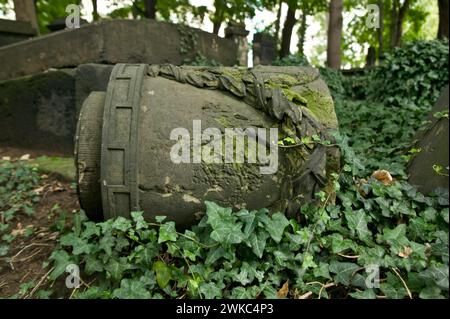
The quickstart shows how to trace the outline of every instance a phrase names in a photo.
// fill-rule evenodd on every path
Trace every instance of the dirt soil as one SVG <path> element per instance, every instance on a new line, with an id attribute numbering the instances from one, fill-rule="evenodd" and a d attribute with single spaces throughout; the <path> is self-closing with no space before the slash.
<path id="1" fill-rule="evenodd" d="M 59 233 L 55 225 L 56 218 L 63 212 L 67 214 L 66 227 L 70 223 L 73 212 L 80 210 L 75 189 L 71 182 L 60 180 L 50 175 L 42 175 L 41 185 L 34 190 L 40 194 L 41 199 L 34 207 L 34 212 L 30 217 L 23 213 L 18 213 L 10 223 L 10 231 L 17 236 L 10 244 L 10 248 L 7 255 L 0 258 L 0 298 L 7 298 L 19 293 L 21 284 L 32 281 L 41 289 L 46 284 L 49 267 L 43 269 L 43 263 L 47 261 L 56 244 Z M 58 154 L 51 154 L 28 150 L 8 148 L 0 148 L 0 158 L 7 156 L 13 158 L 19 158 L 25 154 L 30 154 L 32 158 L 42 155 L 52 156 Z M 17 298 L 33 298 L 35 290 L 31 289 L 24 295 L 16 295 Z M 26 238 L 26 230 L 28 226 L 33 228 L 33 233 Z"/>

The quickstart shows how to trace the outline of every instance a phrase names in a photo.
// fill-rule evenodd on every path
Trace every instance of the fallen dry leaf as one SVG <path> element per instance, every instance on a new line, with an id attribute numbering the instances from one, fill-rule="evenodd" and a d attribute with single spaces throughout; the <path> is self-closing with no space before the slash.
<path id="1" fill-rule="evenodd" d="M 377 170 L 372 174 L 372 178 L 373 177 L 385 185 L 390 185 L 393 183 L 393 179 L 390 173 L 386 170 Z"/>
<path id="2" fill-rule="evenodd" d="M 35 194 L 36 193 L 38 195 L 39 195 L 44 191 L 45 187 L 46 186 L 43 186 L 39 187 L 33 190 Z"/>
<path id="3" fill-rule="evenodd" d="M 25 154 L 21 156 L 20 159 L 21 160 L 29 160 L 30 158 L 30 154 Z"/>
<path id="4" fill-rule="evenodd" d="M 286 298 L 289 291 L 289 286 L 288 281 L 286 281 L 277 293 L 278 298 Z"/>
<path id="5" fill-rule="evenodd" d="M 16 227 L 18 228 L 12 230 L 11 233 L 11 235 L 15 237 L 19 235 L 19 236 L 23 235 L 24 231 L 22 224 L 19 222 Z"/>
<path id="6" fill-rule="evenodd" d="M 403 258 L 409 258 L 409 257 L 413 251 L 411 247 L 404 246 L 404 250 L 398 253 L 399 256 Z"/>
<path id="7" fill-rule="evenodd" d="M 52 192 L 66 191 L 65 190 L 65 189 L 61 183 L 58 182 L 56 183 L 51 186 L 49 190 Z"/>
<path id="8" fill-rule="evenodd" d="M 8 156 L 4 156 L 3 158 L 2 156 L 2 160 L 6 161 L 10 161 L 11 159 L 12 158 Z"/>

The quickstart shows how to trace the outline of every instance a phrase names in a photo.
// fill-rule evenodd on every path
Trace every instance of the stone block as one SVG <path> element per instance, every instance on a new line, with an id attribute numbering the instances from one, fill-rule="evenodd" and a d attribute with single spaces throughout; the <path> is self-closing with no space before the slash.
<path id="1" fill-rule="evenodd" d="M 439 187 L 449 189 L 449 179 L 448 175 L 449 159 L 449 122 L 448 118 L 449 104 L 449 86 L 447 85 L 444 89 L 440 97 L 432 109 L 428 118 L 430 125 L 426 130 L 417 137 L 418 141 L 416 147 L 421 149 L 421 152 L 414 157 L 409 164 L 408 169 L 410 183 L 418 186 L 419 190 L 424 193 L 428 193 Z M 444 117 L 438 118 L 434 116 L 437 112 L 444 112 L 447 111 L 447 118 Z M 443 171 L 440 175 L 432 167 L 436 165 L 443 167 Z"/>
<path id="2" fill-rule="evenodd" d="M 200 54 L 210 60 L 214 60 L 224 65 L 233 65 L 237 59 L 237 44 L 231 39 L 225 39 L 201 30 L 168 23 L 149 20 L 111 20 L 85 25 L 77 29 L 60 31 L 9 46 L 0 49 L 0 61 L 4 62 L 0 71 L 0 80 L 8 79 L 42 72 L 50 68 L 58 68 L 75 67 L 81 64 L 91 63 L 114 64 L 122 62 L 155 64 L 168 63 L 179 65 L 186 59 L 193 59 L 196 54 Z"/>

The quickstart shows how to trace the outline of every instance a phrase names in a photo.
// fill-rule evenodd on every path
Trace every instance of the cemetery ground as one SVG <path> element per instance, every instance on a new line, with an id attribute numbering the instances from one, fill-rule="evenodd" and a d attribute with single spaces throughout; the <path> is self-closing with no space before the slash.
<path id="1" fill-rule="evenodd" d="M 359 75 L 345 78 L 337 71 L 321 68 L 321 74 L 332 93 L 339 122 L 339 131 L 333 137 L 341 152 L 341 170 L 331 176 L 335 197 L 322 191 L 316 194 L 317 204 L 302 206 L 297 219 L 288 219 L 281 213 L 270 213 L 264 209 L 253 211 L 241 210 L 237 212 L 210 202 L 205 203 L 206 211 L 199 223 L 184 231 L 177 229 L 175 224 L 161 216 L 154 222 L 145 221 L 140 212 L 133 212 L 130 219 L 120 218 L 98 223 L 87 220 L 77 205 L 71 161 L 54 154 L 12 149 L 0 151 L 0 207 L 2 214 L 0 225 L 0 298 L 292 298 L 296 299 L 325 298 L 399 299 L 406 298 L 448 298 L 449 228 L 448 189 L 438 189 L 424 194 L 408 182 L 408 163 L 419 151 L 415 143 L 416 133 L 428 129 L 425 120 L 448 80 L 448 42 L 431 41 L 408 44 L 387 57 L 383 65 Z M 65 288 L 68 264 L 80 267 L 80 287 Z M 448 121 L 448 110 L 431 115 L 439 121 Z M 434 173 L 448 176 L 448 167 L 442 167 Z"/>
<path id="2" fill-rule="evenodd" d="M 0 256 L 0 298 L 14 297 L 19 298 L 32 298 L 39 285 L 48 285 L 46 278 L 49 270 L 42 267 L 48 259 L 55 247 L 62 227 L 71 227 L 71 214 L 79 210 L 79 206 L 74 183 L 70 176 L 74 170 L 70 163 L 64 168 L 54 166 L 50 157 L 44 158 L 45 154 L 54 158 L 61 154 L 49 152 L 40 152 L 35 150 L 6 147 L 0 147 L 0 158 L 2 162 L 2 178 L 5 171 L 5 166 L 12 165 L 16 167 L 24 166 L 31 168 L 21 172 L 25 175 L 16 177 L 23 182 L 15 185 L 18 189 L 21 185 L 34 193 L 29 202 L 29 197 L 17 194 L 24 202 L 15 204 L 20 205 L 23 210 L 16 213 L 10 221 L 8 216 L 2 215 L 1 224 L 11 226 L 4 235 Z M 39 158 L 40 164 L 36 164 L 36 158 Z M 33 179 L 38 176 L 38 182 Z"/>

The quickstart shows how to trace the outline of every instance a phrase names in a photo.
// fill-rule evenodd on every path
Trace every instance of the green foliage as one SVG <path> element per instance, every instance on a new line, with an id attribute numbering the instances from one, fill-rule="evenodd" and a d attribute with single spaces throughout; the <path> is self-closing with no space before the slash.
<path id="1" fill-rule="evenodd" d="M 9 160 L 0 160 L 0 212 L 1 220 L 7 222 L 13 219 L 16 214 L 20 212 L 29 215 L 33 214 L 33 204 L 39 201 L 39 197 L 33 190 L 38 184 L 40 179 L 37 171 L 37 167 L 29 164 L 25 161 L 21 161 L 13 162 Z"/>
<path id="2" fill-rule="evenodd" d="M 9 160 L 0 160 L 0 257 L 6 256 L 10 249 L 10 243 L 15 239 L 15 235 L 12 234 L 10 228 L 11 223 L 19 212 L 31 216 L 34 212 L 33 205 L 40 200 L 39 196 L 33 191 L 38 184 L 40 179 L 36 167 L 25 161 L 21 161 L 13 162 Z M 34 229 L 27 228 L 24 233 L 25 237 L 31 235 Z"/>
<path id="3" fill-rule="evenodd" d="M 332 205 L 324 201 L 322 207 L 304 206 L 301 213 L 306 222 L 300 224 L 278 213 L 271 214 L 265 209 L 254 211 L 242 210 L 235 212 L 211 202 L 206 202 L 206 214 L 198 224 L 182 233 L 177 231 L 173 222 L 161 218 L 155 223 L 145 222 L 140 212 L 132 212 L 132 220 L 120 218 L 96 224 L 89 221 L 80 213 L 73 229 L 60 238 L 60 247 L 50 256 L 55 268 L 50 276 L 53 280 L 64 275 L 65 266 L 72 263 L 82 266 L 84 279 L 94 277 L 95 283 L 76 292 L 73 296 L 81 298 L 173 298 L 183 295 L 193 298 L 273 298 L 284 282 L 290 281 L 290 297 L 311 291 L 315 297 L 342 297 L 348 294 L 356 298 L 381 296 L 401 298 L 408 296 L 396 272 L 402 277 L 415 297 L 428 297 L 431 292 L 435 297 L 448 296 L 448 207 L 448 198 L 440 192 L 426 198 L 403 181 L 386 187 L 376 181 L 371 181 L 361 189 L 347 182 L 352 175 L 348 172 L 339 178 L 346 191 L 338 191 L 338 205 Z M 369 289 L 365 287 L 365 268 L 374 264 L 380 265 L 380 279 L 385 279 L 379 288 Z M 326 290 L 319 289 L 332 281 L 338 288 Z"/>
<path id="4" fill-rule="evenodd" d="M 341 72 L 337 70 L 329 68 L 319 68 L 320 73 L 321 77 L 326 83 L 334 100 L 341 100 L 345 95 L 345 89 L 343 85 L 343 76 Z"/>
<path id="5" fill-rule="evenodd" d="M 47 28 L 47 25 L 51 23 L 57 19 L 66 17 L 70 13 L 66 12 L 67 5 L 73 4 L 80 5 L 82 1 L 78 0 L 61 0 L 57 1 L 43 0 L 38 0 L 36 3 L 36 7 L 37 11 L 38 21 L 40 32 L 44 34 L 50 32 Z"/>
<path id="6" fill-rule="evenodd" d="M 289 56 L 279 59 L 279 57 L 276 61 L 272 62 L 272 65 L 277 66 L 310 66 L 310 65 L 307 59 L 304 55 L 289 55 Z"/>
<path id="7" fill-rule="evenodd" d="M 373 99 L 394 106 L 400 106 L 403 108 L 408 108 L 413 112 L 417 112 L 423 110 L 429 110 L 439 96 L 442 89 L 448 82 L 449 52 L 448 41 L 432 40 L 434 41 L 420 41 L 408 43 L 403 47 L 395 49 L 391 54 L 386 55 L 384 62 L 376 68 L 371 76 L 371 82 L 368 88 L 368 96 Z"/>

